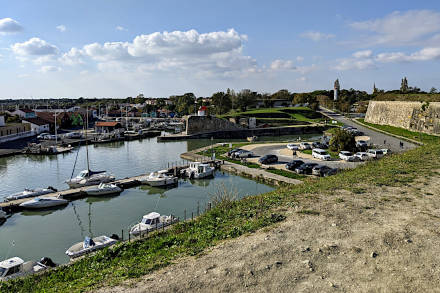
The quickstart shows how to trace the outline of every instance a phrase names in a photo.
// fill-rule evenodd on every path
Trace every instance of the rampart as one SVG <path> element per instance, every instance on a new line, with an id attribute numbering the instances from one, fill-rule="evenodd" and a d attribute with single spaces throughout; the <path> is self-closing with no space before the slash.
<path id="1" fill-rule="evenodd" d="M 434 102 L 429 103 L 415 102 L 391 101 L 370 101 L 367 111 L 365 119 L 366 122 L 382 125 L 388 125 L 407 129 L 412 131 L 428 133 L 429 134 L 440 134 L 440 102 Z"/>
<path id="2" fill-rule="evenodd" d="M 222 131 L 241 130 L 246 129 L 238 124 L 236 124 L 227 120 L 214 117 L 210 116 L 186 116 L 186 131 L 187 135 L 200 134 L 205 133 L 209 133 L 218 131 Z"/>

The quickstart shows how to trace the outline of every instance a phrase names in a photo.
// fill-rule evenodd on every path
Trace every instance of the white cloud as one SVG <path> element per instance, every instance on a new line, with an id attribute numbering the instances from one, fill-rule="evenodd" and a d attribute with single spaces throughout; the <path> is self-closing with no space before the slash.
<path id="1" fill-rule="evenodd" d="M 371 50 L 364 50 L 362 51 L 358 51 L 354 53 L 353 52 L 353 57 L 358 58 L 358 59 L 361 58 L 367 58 L 371 57 L 373 53 L 372 52 Z"/>
<path id="2" fill-rule="evenodd" d="M 21 31 L 22 31 L 23 27 L 15 20 L 10 18 L 2 18 L 4 19 L 0 19 L 0 33 L 2 34 L 11 33 L 15 33 Z"/>
<path id="3" fill-rule="evenodd" d="M 435 60 L 440 59 L 440 47 L 427 47 L 429 48 L 424 48 L 418 51 L 411 54 L 406 54 L 401 52 L 381 53 L 376 56 L 376 61 L 386 63 L 393 62 L 407 62 L 424 61 Z"/>
<path id="4" fill-rule="evenodd" d="M 304 82 L 307 81 L 307 77 L 302 76 L 302 77 L 297 78 L 296 81 L 300 82 Z"/>
<path id="5" fill-rule="evenodd" d="M 230 30 L 200 34 L 196 30 L 156 33 L 136 36 L 132 42 L 107 42 L 103 44 L 97 43 L 88 44 L 80 48 L 73 48 L 59 59 L 64 64 L 72 65 L 86 62 L 88 58 L 98 63 L 98 69 L 107 71 L 122 70 L 128 71 L 139 70 L 143 72 L 152 71 L 163 71 L 170 70 L 198 74 L 202 73 L 208 75 L 215 72 L 226 76 L 231 72 L 238 72 L 247 73 L 258 72 L 255 59 L 242 54 L 243 41 L 247 40 L 247 36 L 238 34 L 234 29 Z"/>
<path id="6" fill-rule="evenodd" d="M 304 61 L 304 57 L 300 56 L 297 56 L 296 59 L 297 62 L 301 62 Z"/>
<path id="7" fill-rule="evenodd" d="M 354 69 L 362 70 L 369 69 L 373 69 L 377 67 L 373 59 L 364 59 L 360 60 L 356 58 L 348 58 L 344 59 L 340 59 L 338 64 L 333 68 L 339 71 L 344 71 Z"/>
<path id="8" fill-rule="evenodd" d="M 327 34 L 315 31 L 309 31 L 302 34 L 301 33 L 301 37 L 305 38 L 310 39 L 316 42 L 316 41 L 327 40 L 335 37 L 335 35 L 333 34 Z"/>
<path id="9" fill-rule="evenodd" d="M 116 28 L 115 29 L 119 31 L 127 31 L 127 29 L 121 26 L 116 26 Z"/>
<path id="10" fill-rule="evenodd" d="M 429 10 L 412 10 L 405 12 L 396 11 L 382 18 L 371 20 L 351 23 L 350 26 L 355 29 L 371 33 L 372 34 L 362 41 L 366 45 L 378 44 L 395 46 L 404 45 L 411 45 L 423 42 L 425 42 L 432 37 L 432 34 L 440 32 L 440 13 Z"/>
<path id="11" fill-rule="evenodd" d="M 296 68 L 291 60 L 286 60 L 276 59 L 278 60 L 274 60 L 270 65 L 270 69 L 273 70 L 295 70 Z"/>
<path id="12" fill-rule="evenodd" d="M 54 55 L 58 53 L 58 48 L 41 39 L 34 37 L 22 43 L 16 43 L 11 46 L 12 51 L 17 55 L 22 56 L 35 56 Z"/>
<path id="13" fill-rule="evenodd" d="M 65 25 L 58 25 L 56 28 L 57 30 L 61 32 L 65 32 L 67 28 L 66 27 Z"/>
<path id="14" fill-rule="evenodd" d="M 54 72 L 62 71 L 60 67 L 47 65 L 48 66 L 42 66 L 39 71 L 43 73 Z"/>

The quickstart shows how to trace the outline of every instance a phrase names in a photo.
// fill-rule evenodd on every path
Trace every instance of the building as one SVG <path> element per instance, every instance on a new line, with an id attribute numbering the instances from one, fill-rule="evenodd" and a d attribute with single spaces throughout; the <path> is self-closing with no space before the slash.
<path id="1" fill-rule="evenodd" d="M 42 119 L 37 117 L 38 118 L 26 118 L 22 120 L 22 123 L 25 124 L 30 124 L 30 128 L 34 133 L 39 134 L 45 132 L 49 132 L 50 130 L 49 123 L 46 121 Z"/>
<path id="2" fill-rule="evenodd" d="M 340 88 L 339 80 L 337 79 L 334 84 L 334 101 L 337 101 L 338 99 L 338 95 Z"/>
<path id="3" fill-rule="evenodd" d="M 198 116 L 206 116 L 207 114 L 207 107 L 205 106 L 201 106 L 198 111 Z"/>
<path id="4" fill-rule="evenodd" d="M 25 125 L 18 123 L 5 124 L 5 118 L 4 116 L 0 116 L 0 138 L 2 137 L 20 134 L 23 133 L 30 131 L 30 127 L 29 125 Z"/>
<path id="5" fill-rule="evenodd" d="M 36 116 L 35 111 L 28 109 L 17 109 L 13 111 L 7 111 L 8 113 L 12 115 L 16 115 L 22 118 L 35 118 Z"/>
<path id="6" fill-rule="evenodd" d="M 99 121 L 95 123 L 95 131 L 99 133 L 109 133 L 118 129 L 119 129 L 123 128 L 120 122 L 107 122 Z"/>

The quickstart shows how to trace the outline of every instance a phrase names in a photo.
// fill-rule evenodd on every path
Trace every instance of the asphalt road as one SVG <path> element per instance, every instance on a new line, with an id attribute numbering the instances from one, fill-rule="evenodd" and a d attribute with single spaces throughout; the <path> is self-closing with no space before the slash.
<path id="1" fill-rule="evenodd" d="M 327 109 L 320 110 L 323 115 L 327 116 L 332 119 L 340 122 L 347 126 L 354 127 L 363 132 L 365 135 L 370 137 L 370 143 L 374 144 L 379 148 L 386 148 L 390 149 L 394 152 L 400 152 L 408 150 L 416 147 L 416 145 L 392 136 L 379 132 L 375 131 L 356 123 L 349 119 L 337 113 L 331 111 Z M 400 142 L 404 143 L 403 144 L 403 148 L 400 147 Z"/>

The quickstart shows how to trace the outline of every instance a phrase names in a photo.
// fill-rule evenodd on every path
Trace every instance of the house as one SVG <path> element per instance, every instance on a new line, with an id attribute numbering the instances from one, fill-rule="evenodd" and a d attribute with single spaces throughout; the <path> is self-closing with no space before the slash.
<path id="1" fill-rule="evenodd" d="M 45 132 L 49 132 L 49 123 L 46 121 L 40 118 L 36 117 L 37 118 L 28 118 L 22 119 L 22 123 L 25 124 L 30 124 L 30 129 L 37 134 L 39 134 Z"/>
<path id="2" fill-rule="evenodd" d="M 205 106 L 201 106 L 198 111 L 198 115 L 196 116 L 206 116 L 207 114 L 207 107 Z"/>
<path id="3" fill-rule="evenodd" d="M 35 111 L 28 109 L 17 109 L 13 111 L 8 111 L 9 114 L 13 115 L 17 115 L 22 118 L 35 118 L 36 116 Z"/>
<path id="4" fill-rule="evenodd" d="M 123 128 L 120 122 L 107 122 L 99 121 L 95 123 L 95 131 L 99 133 L 109 133 L 115 130 Z"/>
<path id="5" fill-rule="evenodd" d="M 34 135 L 34 134 L 30 132 L 30 125 L 28 124 L 15 123 L 7 124 L 5 122 L 5 117 L 2 115 L 0 115 L 0 143 L 1 143 L 18 139 Z"/>
<path id="6" fill-rule="evenodd" d="M 71 117 L 72 113 L 62 112 L 56 114 L 56 123 L 57 129 L 62 128 L 70 128 L 72 125 Z M 55 113 L 51 112 L 37 112 L 37 117 L 49 123 L 50 132 L 54 133 L 55 129 Z"/>

